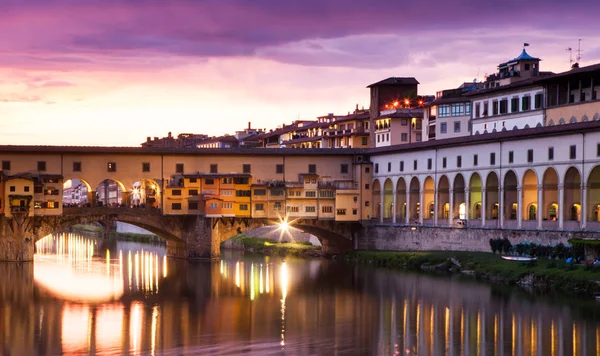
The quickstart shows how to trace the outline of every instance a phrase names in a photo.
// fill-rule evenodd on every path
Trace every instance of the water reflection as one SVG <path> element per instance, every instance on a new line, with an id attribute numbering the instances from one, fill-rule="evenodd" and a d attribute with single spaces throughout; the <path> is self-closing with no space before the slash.
<path id="1" fill-rule="evenodd" d="M 164 247 L 134 243 L 115 242 L 109 243 L 92 237 L 61 235 L 39 245 L 35 265 L 0 264 L 0 350 L 4 355 L 47 354 L 195 354 L 210 355 L 231 354 L 260 355 L 266 354 L 315 355 L 347 354 L 402 355 L 583 355 L 600 354 L 600 314 L 596 302 L 555 300 L 527 295 L 488 285 L 436 277 L 363 267 L 350 267 L 330 261 L 283 260 L 266 257 L 227 257 L 216 263 L 193 263 L 165 258 Z"/>

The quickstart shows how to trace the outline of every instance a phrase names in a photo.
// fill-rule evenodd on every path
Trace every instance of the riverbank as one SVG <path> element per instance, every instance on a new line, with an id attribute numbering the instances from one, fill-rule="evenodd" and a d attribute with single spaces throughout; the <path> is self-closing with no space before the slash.
<path id="1" fill-rule="evenodd" d="M 550 290 L 590 295 L 600 295 L 600 267 L 567 264 L 565 261 L 559 260 L 542 259 L 532 262 L 521 262 L 504 260 L 497 254 L 478 252 L 442 251 L 416 252 L 374 251 L 354 251 L 344 256 L 345 260 L 354 263 L 365 263 L 385 267 L 397 267 L 415 270 L 438 271 L 447 271 L 473 277 L 479 280 L 498 282 L 507 284 L 534 287 L 544 290 Z"/>
<path id="2" fill-rule="evenodd" d="M 319 246 L 315 246 L 307 242 L 300 243 L 288 242 L 277 242 L 255 237 L 248 236 L 241 234 L 243 235 L 238 235 L 223 243 L 223 248 L 235 250 L 243 250 L 248 252 L 259 253 L 265 255 L 288 256 L 312 258 L 317 257 L 323 257 L 322 248 Z"/>

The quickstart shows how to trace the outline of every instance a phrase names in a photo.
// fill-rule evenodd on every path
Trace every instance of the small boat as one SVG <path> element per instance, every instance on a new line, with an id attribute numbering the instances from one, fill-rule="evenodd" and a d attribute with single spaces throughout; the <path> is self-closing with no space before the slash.
<path id="1" fill-rule="evenodd" d="M 534 261 L 538 258 L 534 257 L 527 257 L 509 256 L 501 256 L 502 258 L 506 260 L 517 261 Z"/>

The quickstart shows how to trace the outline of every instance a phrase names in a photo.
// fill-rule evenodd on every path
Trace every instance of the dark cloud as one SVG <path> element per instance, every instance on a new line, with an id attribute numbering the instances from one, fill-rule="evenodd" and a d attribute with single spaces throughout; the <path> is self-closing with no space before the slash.
<path id="1" fill-rule="evenodd" d="M 9 47 L 17 47 L 25 53 L 35 53 L 25 60 L 57 63 L 63 66 L 69 63 L 86 66 L 95 64 L 99 56 L 135 56 L 162 55 L 188 56 L 200 58 L 259 55 L 281 61 L 311 65 L 330 65 L 334 63 L 353 66 L 362 66 L 377 59 L 376 64 L 389 65 L 389 56 L 372 57 L 374 51 L 381 52 L 382 48 L 371 44 L 366 48 L 340 49 L 325 45 L 321 41 L 363 35 L 401 35 L 409 43 L 421 48 L 427 43 L 433 47 L 443 45 L 435 34 L 476 32 L 481 29 L 494 29 L 499 35 L 520 28 L 525 35 L 538 31 L 554 31 L 589 32 L 594 30 L 584 24 L 595 23 L 595 14 L 600 13 L 600 1 L 577 3 L 556 0 L 504 1 L 459 0 L 455 1 L 439 0 L 412 1 L 384 0 L 355 1 L 349 0 L 252 0 L 173 0 L 166 2 L 146 0 L 91 0 L 84 2 L 71 0 L 25 1 L 8 0 L 5 4 L 5 21 L 0 23 L 0 30 L 14 37 Z M 398 63 L 402 63 L 411 47 L 404 44 Z M 301 43 L 294 51 L 277 49 L 293 43 Z M 24 20 L 29 19 L 28 31 L 19 32 Z M 37 29 L 42 35 L 30 36 L 30 31 Z M 0 43 L 11 40 L 0 35 Z"/>

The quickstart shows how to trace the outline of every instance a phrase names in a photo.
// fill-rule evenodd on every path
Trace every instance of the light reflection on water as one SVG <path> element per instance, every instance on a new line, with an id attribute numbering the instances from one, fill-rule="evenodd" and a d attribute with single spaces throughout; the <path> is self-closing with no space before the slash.
<path id="1" fill-rule="evenodd" d="M 589 300 L 575 303 L 527 295 L 489 285 L 431 276 L 357 266 L 351 267 L 330 261 L 231 256 L 214 263 L 189 263 L 185 261 L 166 259 L 164 247 L 127 242 L 109 242 L 89 237 L 65 234 L 38 244 L 35 265 L 0 264 L 0 317 L 0 349 L 2 355 L 109 354 L 179 355 L 184 354 L 218 355 L 227 354 L 262 355 L 275 354 L 298 355 L 557 355 L 600 355 L 600 306 Z"/>

